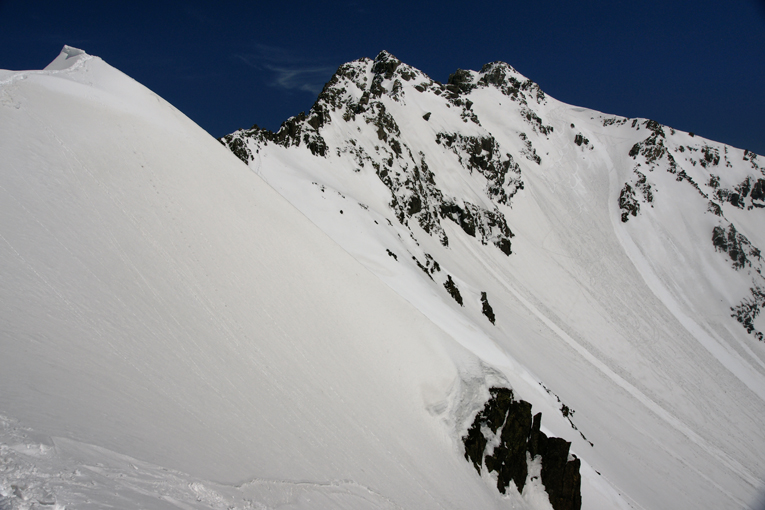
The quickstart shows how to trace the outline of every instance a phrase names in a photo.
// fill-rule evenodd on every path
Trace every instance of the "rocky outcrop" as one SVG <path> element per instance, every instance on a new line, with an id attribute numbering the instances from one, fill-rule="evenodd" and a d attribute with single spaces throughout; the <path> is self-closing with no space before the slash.
<path id="1" fill-rule="evenodd" d="M 670 163 L 674 166 L 674 160 L 667 150 L 665 142 L 666 138 L 665 132 L 662 125 L 655 121 L 651 120 L 647 120 L 643 124 L 652 134 L 641 142 L 634 144 L 628 155 L 636 159 L 639 154 L 645 158 L 645 162 L 650 165 L 654 165 L 658 161 L 665 157 L 671 158 Z"/>
<path id="2" fill-rule="evenodd" d="M 460 306 L 464 306 L 463 299 L 459 290 L 456 284 L 452 279 L 451 275 L 447 275 L 447 279 L 444 283 L 444 287 L 450 295 Z"/>
<path id="3" fill-rule="evenodd" d="M 553 508 L 557 510 L 579 510 L 581 506 L 581 489 L 580 460 L 569 453 L 570 443 L 561 438 L 549 437 L 541 431 L 541 412 L 532 417 L 531 411 L 532 405 L 522 400 L 516 400 L 510 388 L 490 388 L 491 397 L 486 403 L 483 410 L 477 414 L 463 441 L 465 448 L 465 458 L 474 465 L 479 475 L 484 467 L 497 475 L 497 489 L 504 494 L 513 482 L 519 492 L 523 491 L 529 472 L 529 463 L 541 459 L 541 479 Z"/>
<path id="4" fill-rule="evenodd" d="M 488 301 L 487 292 L 482 292 L 481 294 L 482 312 L 492 324 L 495 324 L 495 320 L 496 320 L 494 312 L 491 306 Z"/>
<path id="5" fill-rule="evenodd" d="M 765 288 L 762 288 L 755 284 L 750 290 L 752 297 L 743 299 L 737 306 L 731 308 L 732 316 L 746 329 L 748 333 L 754 335 L 759 341 L 765 341 L 765 335 L 754 327 L 754 322 L 765 306 Z"/>
<path id="6" fill-rule="evenodd" d="M 652 204 L 653 200 L 653 192 L 652 185 L 648 183 L 645 174 L 637 170 L 632 171 L 638 178 L 631 184 L 626 182 L 619 196 L 619 205 L 622 212 L 621 217 L 621 222 L 627 222 L 630 215 L 637 216 L 640 210 L 640 203 L 648 204 Z"/>
<path id="7" fill-rule="evenodd" d="M 765 275 L 763 275 L 762 259 L 760 250 L 756 247 L 730 223 L 727 227 L 715 226 L 713 230 L 712 240 L 716 251 L 725 253 L 731 259 L 733 269 L 739 271 L 746 270 L 752 278 L 751 297 L 744 297 L 741 302 L 730 308 L 732 317 L 736 319 L 748 332 L 760 341 L 765 340 L 765 335 L 755 327 L 755 320 L 765 307 Z"/>
<path id="8" fill-rule="evenodd" d="M 517 191 L 523 189 L 520 167 L 509 153 L 502 154 L 499 146 L 493 136 L 489 135 L 485 137 L 465 136 L 458 133 L 437 133 L 436 140 L 438 144 L 448 148 L 457 156 L 460 164 L 471 172 L 475 170 L 481 173 L 487 180 L 486 194 L 498 203 L 507 205 Z"/>
<path id="9" fill-rule="evenodd" d="M 742 209 L 751 210 L 755 208 L 765 208 L 765 179 L 748 176 L 739 184 L 731 188 L 724 188 L 719 185 L 719 176 L 712 174 L 708 185 L 714 189 L 714 197 L 721 203 L 729 203 L 735 207 Z"/>
<path id="10" fill-rule="evenodd" d="M 619 206 L 621 211 L 621 222 L 628 222 L 630 214 L 634 217 L 636 217 L 640 210 L 640 204 L 637 199 L 633 187 L 628 183 L 625 184 L 620 193 L 619 202 Z"/>
<path id="11" fill-rule="evenodd" d="M 739 270 L 747 267 L 751 267 L 754 262 L 758 267 L 761 263 L 761 253 L 759 249 L 752 245 L 744 235 L 737 231 L 733 224 L 730 224 L 726 227 L 715 226 L 713 230 L 712 240 L 716 250 L 726 253 L 732 261 L 732 265 L 734 269 Z"/>

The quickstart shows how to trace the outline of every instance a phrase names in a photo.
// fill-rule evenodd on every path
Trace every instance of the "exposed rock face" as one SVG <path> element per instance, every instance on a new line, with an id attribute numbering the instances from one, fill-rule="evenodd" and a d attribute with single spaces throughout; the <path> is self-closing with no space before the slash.
<path id="1" fill-rule="evenodd" d="M 738 270 L 743 268 L 752 266 L 752 262 L 761 263 L 761 255 L 760 250 L 753 246 L 746 237 L 737 231 L 733 224 L 729 224 L 726 229 L 718 226 L 714 227 L 712 239 L 716 250 L 724 252 L 729 256 L 733 263 L 733 268 Z"/>
<path id="2" fill-rule="evenodd" d="M 737 306 L 731 308 L 732 313 L 731 316 L 737 319 L 747 331 L 748 333 L 753 334 L 759 341 L 765 341 L 765 335 L 754 327 L 754 322 L 757 317 L 765 307 L 765 289 L 756 284 L 750 290 L 752 298 L 745 297 Z"/>
<path id="3" fill-rule="evenodd" d="M 619 201 L 620 209 L 622 210 L 621 221 L 626 223 L 629 219 L 629 215 L 636 216 L 640 210 L 640 203 L 652 204 L 653 200 L 652 186 L 648 183 L 645 174 L 637 170 L 632 171 L 638 178 L 633 182 L 632 186 L 628 183 L 625 184 L 620 194 Z"/>
<path id="4" fill-rule="evenodd" d="M 730 308 L 733 317 L 751 334 L 761 341 L 765 340 L 765 335 L 755 328 L 754 322 L 765 307 L 765 278 L 763 274 L 762 259 L 760 250 L 751 244 L 749 240 L 734 227 L 730 222 L 726 227 L 716 226 L 713 229 L 712 241 L 717 251 L 727 254 L 731 261 L 733 269 L 739 271 L 744 270 L 748 272 L 752 278 L 751 297 L 744 297 L 740 303 Z"/>
<path id="5" fill-rule="evenodd" d="M 569 453 L 570 443 L 561 438 L 549 437 L 540 431 L 541 412 L 532 417 L 531 406 L 528 402 L 515 400 L 512 390 L 505 388 L 491 388 L 491 397 L 476 417 L 463 440 L 465 447 L 465 458 L 472 463 L 479 473 L 484 465 L 489 472 L 496 472 L 498 490 L 504 494 L 512 481 L 521 493 L 528 477 L 528 463 L 537 457 L 541 458 L 542 465 L 541 478 L 554 510 L 577 510 L 581 508 L 581 491 L 580 460 Z"/>

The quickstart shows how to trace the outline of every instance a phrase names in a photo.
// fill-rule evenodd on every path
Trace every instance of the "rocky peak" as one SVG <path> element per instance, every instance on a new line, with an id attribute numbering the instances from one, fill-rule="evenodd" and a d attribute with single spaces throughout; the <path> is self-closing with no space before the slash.
<path id="1" fill-rule="evenodd" d="M 325 86 L 308 114 L 302 113 L 287 120 L 275 134 L 254 127 L 225 137 L 221 141 L 248 164 L 263 145 L 273 143 L 286 147 L 301 146 L 308 148 L 314 156 L 327 157 L 349 153 L 355 159 L 358 171 L 368 167 L 391 192 L 390 207 L 396 220 L 407 228 L 413 222 L 446 246 L 450 243 L 441 222 L 448 220 L 458 225 L 463 232 L 510 255 L 512 233 L 498 205 L 509 205 L 514 194 L 523 187 L 520 167 L 509 153 L 499 145 L 492 135 L 480 127 L 480 121 L 472 110 L 472 102 L 463 96 L 480 85 L 481 74 L 474 71 L 459 70 L 450 76 L 447 86 L 435 82 L 420 71 L 405 64 L 387 51 L 381 51 L 374 60 L 364 58 L 342 65 Z M 445 112 L 456 106 L 462 119 L 447 131 L 434 130 L 430 147 L 417 140 L 420 134 L 400 128 L 396 105 L 405 106 L 407 94 L 431 94 L 439 98 Z M 436 173 L 445 169 L 433 167 L 428 153 L 438 146 L 447 149 L 453 159 L 450 165 L 471 175 L 475 171 L 485 182 L 482 202 L 443 188 Z M 463 123 L 471 123 L 478 127 L 480 134 L 462 134 Z M 369 145 L 361 143 L 370 133 L 375 143 Z M 425 114 L 417 121 L 428 123 L 431 115 Z M 492 66 L 509 73 L 510 67 Z M 425 124 L 418 131 L 435 129 Z M 349 133 L 359 133 L 358 138 L 349 138 Z"/>
<path id="2" fill-rule="evenodd" d="M 477 88 L 490 86 L 498 89 L 506 95 L 511 96 L 515 99 L 526 99 L 526 93 L 530 93 L 535 100 L 540 94 L 539 103 L 544 99 L 544 95 L 537 84 L 531 80 L 526 78 L 505 62 L 497 61 L 483 65 L 481 72 L 459 69 L 450 75 L 446 87 L 453 92 L 467 94 Z"/>
<path id="3" fill-rule="evenodd" d="M 480 71 L 480 78 L 483 84 L 498 87 L 504 86 L 512 82 L 525 82 L 526 78 L 516 71 L 513 67 L 506 63 L 501 61 L 495 61 L 484 65 Z"/>
<path id="4" fill-rule="evenodd" d="M 381 50 L 375 58 L 374 60 L 375 62 L 382 61 L 395 61 L 400 63 L 402 62 L 398 59 L 396 57 L 386 50 Z"/>
<path id="5" fill-rule="evenodd" d="M 377 56 L 374 60 L 372 71 L 375 75 L 380 76 L 388 80 L 392 79 L 397 68 L 401 65 L 401 61 L 387 51 L 383 50 Z"/>
<path id="6" fill-rule="evenodd" d="M 500 90 L 503 94 L 523 103 L 526 104 L 529 98 L 540 104 L 545 102 L 545 95 L 536 83 L 520 74 L 511 66 L 506 63 L 499 61 L 490 63 L 485 64 L 480 71 L 478 81 L 479 86 L 487 87 L 491 86 Z"/>
<path id="7" fill-rule="evenodd" d="M 449 76 L 447 83 L 447 88 L 453 92 L 458 93 L 468 93 L 475 89 L 478 75 L 475 71 L 457 69 L 457 71 Z"/>

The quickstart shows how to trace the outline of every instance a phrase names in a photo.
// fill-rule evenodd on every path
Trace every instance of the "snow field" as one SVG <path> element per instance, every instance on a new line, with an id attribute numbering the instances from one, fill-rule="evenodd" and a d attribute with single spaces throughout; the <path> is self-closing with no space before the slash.
<path id="1" fill-rule="evenodd" d="M 0 149 L 3 161 L 0 255 L 2 266 L 0 343 L 7 368 L 0 373 L 0 408 L 4 415 L 55 443 L 57 459 L 39 466 L 52 476 L 82 462 L 62 444 L 97 452 L 98 464 L 118 456 L 117 465 L 85 476 L 103 484 L 94 496 L 71 479 L 72 500 L 62 488 L 55 504 L 193 508 L 186 480 L 221 491 L 221 500 L 202 489 L 197 504 L 217 507 L 252 493 L 254 508 L 420 507 L 425 508 L 503 507 L 506 501 L 490 491 L 461 456 L 454 417 L 467 402 L 455 401 L 465 380 L 472 381 L 473 392 L 487 391 L 481 365 L 448 335 L 377 279 L 207 134 L 154 94 L 94 57 L 74 56 L 77 66 L 25 74 L 1 90 L 23 106 L 0 106 Z M 143 480 L 167 469 L 167 491 Z M 144 474 L 130 474 L 124 455 L 148 465 Z M 38 468 L 14 461 L 22 478 Z"/>

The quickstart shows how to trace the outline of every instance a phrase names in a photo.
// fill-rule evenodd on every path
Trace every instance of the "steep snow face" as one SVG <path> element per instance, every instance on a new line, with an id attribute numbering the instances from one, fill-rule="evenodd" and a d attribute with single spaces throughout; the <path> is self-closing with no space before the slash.
<path id="1" fill-rule="evenodd" d="M 509 385 L 505 373 L 513 373 L 528 394 L 537 382 L 524 371 L 492 367 L 454 341 L 456 333 L 487 348 L 486 356 L 507 367 L 509 358 L 465 317 L 459 329 L 449 335 L 347 253 L 221 145 L 156 95 L 95 57 L 68 48 L 45 70 L 0 74 L 0 279 L 0 350 L 4 366 L 0 373 L 0 506 L 15 508 L 41 504 L 61 507 L 414 508 L 545 508 L 544 489 L 532 483 L 528 491 L 502 496 L 466 462 L 460 437 L 489 396 L 488 387 Z M 347 214 L 352 222 L 385 222 L 386 199 L 373 205 L 379 216 Z M 600 502 L 619 498 L 602 482 L 586 486 Z M 487 223 L 494 208 L 478 187 L 475 202 Z M 486 224 L 486 242 L 493 243 L 504 235 L 498 226 Z M 358 179 L 371 199 L 387 187 Z M 553 397 L 538 397 L 540 410 L 554 409 Z M 439 219 L 444 237 L 455 238 L 452 227 Z M 298 171 L 285 148 L 283 165 Z M 310 151 L 296 154 L 299 161 L 314 161 Z"/>
<path id="2" fill-rule="evenodd" d="M 361 263 L 481 359 L 499 369 L 522 398 L 547 411 L 551 406 L 539 389 L 554 396 L 547 429 L 573 442 L 572 450 L 599 473 L 583 472 L 583 507 L 593 507 L 585 487 L 605 477 L 634 508 L 747 508 L 764 491 L 765 351 L 761 310 L 765 304 L 760 248 L 764 245 L 765 167 L 757 155 L 662 126 L 650 120 L 622 118 L 559 103 L 505 63 L 489 63 L 479 72 L 458 70 L 444 86 L 383 51 L 375 60 L 364 59 L 341 66 L 309 112 L 287 120 L 276 134 L 255 127 L 225 136 L 221 141 Z"/>

